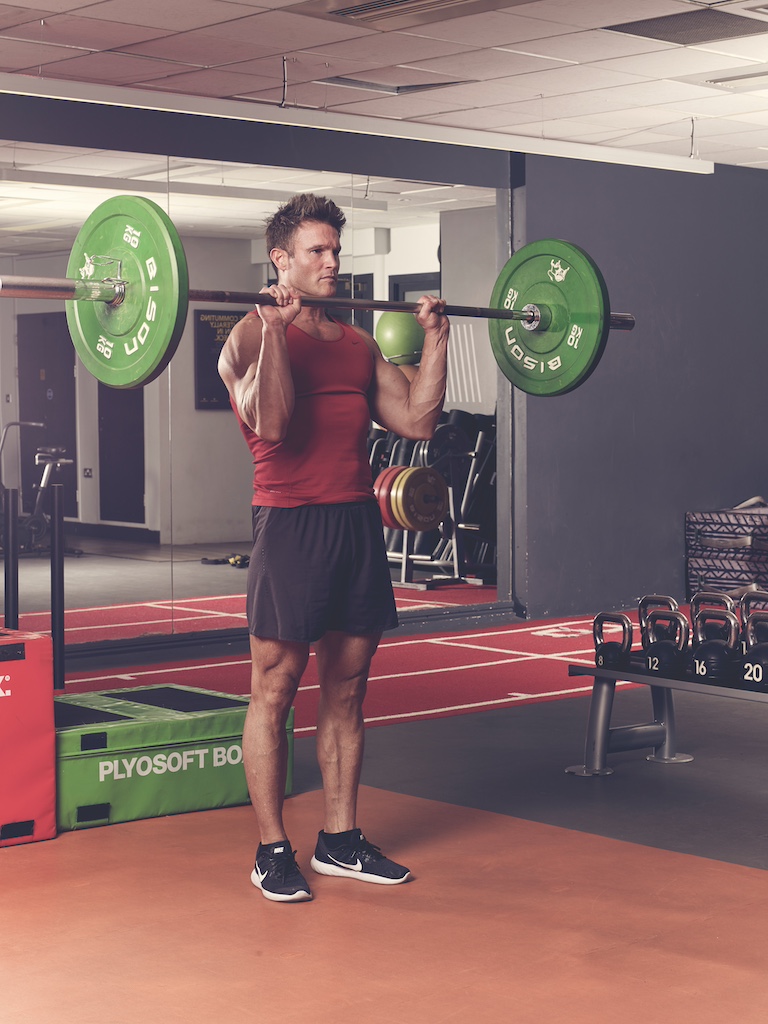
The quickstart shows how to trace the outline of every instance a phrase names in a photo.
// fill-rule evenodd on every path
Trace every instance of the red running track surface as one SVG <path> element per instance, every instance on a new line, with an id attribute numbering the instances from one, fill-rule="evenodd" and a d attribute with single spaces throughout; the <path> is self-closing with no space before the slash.
<path id="1" fill-rule="evenodd" d="M 474 631 L 383 640 L 374 659 L 365 706 L 365 721 L 370 726 L 480 712 L 485 710 L 584 695 L 592 689 L 590 679 L 568 677 L 568 663 L 594 665 L 594 649 L 591 617 L 502 627 Z M 243 656 L 216 660 L 175 662 L 105 673 L 73 673 L 67 677 L 66 694 L 155 685 L 181 685 L 246 696 L 249 691 L 250 661 Z M 295 700 L 295 731 L 298 735 L 314 733 L 319 690 L 313 656 Z M 619 627 L 607 626 L 605 636 L 611 631 Z"/>

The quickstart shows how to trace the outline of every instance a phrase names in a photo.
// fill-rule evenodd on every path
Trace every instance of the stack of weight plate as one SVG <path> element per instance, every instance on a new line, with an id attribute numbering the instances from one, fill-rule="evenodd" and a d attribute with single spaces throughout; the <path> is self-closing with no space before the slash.
<path id="1" fill-rule="evenodd" d="M 732 508 L 706 512 L 688 512 L 685 516 L 686 569 L 688 597 L 701 590 L 727 592 L 755 586 L 762 589 L 768 588 L 768 505 L 762 497 L 754 497 Z"/>

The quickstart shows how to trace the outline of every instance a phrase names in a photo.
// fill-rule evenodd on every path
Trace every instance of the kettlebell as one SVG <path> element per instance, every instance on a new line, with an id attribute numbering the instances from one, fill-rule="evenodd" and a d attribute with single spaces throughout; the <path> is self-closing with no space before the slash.
<path id="1" fill-rule="evenodd" d="M 695 682 L 726 686 L 732 685 L 738 668 L 739 644 L 740 629 L 738 619 L 732 611 L 725 609 L 709 609 L 703 608 L 697 613 L 694 623 L 694 639 L 691 653 L 687 661 L 689 677 Z M 725 626 L 728 632 L 727 639 L 720 636 L 707 638 L 712 631 L 713 619 L 720 631 Z"/>
<path id="2" fill-rule="evenodd" d="M 667 634 L 663 636 L 650 637 L 648 620 L 651 609 L 656 608 L 661 608 L 671 611 L 679 611 L 678 602 L 673 598 L 668 596 L 649 594 L 641 598 L 638 603 L 639 621 L 640 626 L 642 647 L 647 648 L 652 641 L 663 639 L 674 639 L 675 626 L 667 627 Z M 662 630 L 664 626 L 658 626 L 658 630 Z"/>
<path id="3" fill-rule="evenodd" d="M 754 605 L 759 604 L 763 606 L 768 606 L 768 592 L 757 589 L 743 593 L 740 599 L 740 613 L 742 625 L 741 639 L 742 643 L 742 654 L 746 654 L 750 646 L 746 631 L 747 623 L 751 614 L 755 610 Z M 755 621 L 755 643 L 768 642 L 768 621 L 763 621 L 762 616 Z"/>
<path id="4" fill-rule="evenodd" d="M 595 618 L 593 624 L 593 634 L 595 645 L 595 663 L 598 668 L 615 669 L 626 668 L 629 664 L 633 635 L 633 628 L 631 620 L 624 613 L 601 612 Z M 612 623 L 621 626 L 622 632 L 622 641 L 604 641 L 603 627 L 607 623 Z"/>
<path id="5" fill-rule="evenodd" d="M 647 625 L 649 641 L 645 649 L 645 671 L 669 678 L 679 678 L 684 672 L 686 654 L 689 638 L 689 624 L 687 618 L 678 608 L 672 609 L 653 608 L 648 612 Z"/>
<path id="6" fill-rule="evenodd" d="M 768 642 L 758 640 L 759 636 L 768 631 L 768 611 L 755 610 L 750 613 L 745 624 L 745 632 L 747 648 L 741 664 L 741 679 L 740 686 L 745 689 L 768 693 Z"/>
<path id="7" fill-rule="evenodd" d="M 702 590 L 695 593 L 691 599 L 690 606 L 691 620 L 694 624 L 700 612 L 705 608 L 716 608 L 736 614 L 736 606 L 734 600 L 727 594 L 715 591 Z M 726 622 L 713 618 L 706 621 L 706 635 L 703 639 L 728 639 L 730 627 Z"/>

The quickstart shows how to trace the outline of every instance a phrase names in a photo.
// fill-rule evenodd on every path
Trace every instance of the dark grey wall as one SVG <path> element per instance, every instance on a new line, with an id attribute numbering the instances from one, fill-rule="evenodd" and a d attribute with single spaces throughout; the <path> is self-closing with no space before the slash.
<path id="1" fill-rule="evenodd" d="M 521 398 L 527 430 L 519 463 L 527 485 L 527 537 L 517 539 L 527 551 L 527 562 L 518 573 L 529 616 L 586 613 L 627 606 L 644 593 L 666 593 L 685 598 L 683 518 L 685 511 L 728 507 L 756 494 L 768 494 L 768 342 L 765 241 L 768 231 L 768 176 L 762 171 L 718 166 L 714 175 L 704 176 L 536 157 L 527 158 L 525 198 L 527 240 L 555 236 L 579 244 L 593 256 L 607 280 L 613 310 L 634 312 L 638 325 L 632 333 L 612 333 L 604 356 L 591 378 L 571 394 L 555 398 Z"/>

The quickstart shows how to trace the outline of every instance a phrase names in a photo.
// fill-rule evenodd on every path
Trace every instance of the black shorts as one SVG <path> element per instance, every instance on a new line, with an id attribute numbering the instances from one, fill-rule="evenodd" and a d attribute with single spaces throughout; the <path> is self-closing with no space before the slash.
<path id="1" fill-rule="evenodd" d="M 398 624 L 380 512 L 377 503 L 367 502 L 282 508 L 259 506 L 253 508 L 253 547 L 248 567 L 247 612 L 249 631 L 254 636 L 300 642 L 314 642 L 331 630 L 354 634 L 371 634 L 394 628 Z"/>

